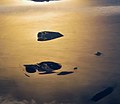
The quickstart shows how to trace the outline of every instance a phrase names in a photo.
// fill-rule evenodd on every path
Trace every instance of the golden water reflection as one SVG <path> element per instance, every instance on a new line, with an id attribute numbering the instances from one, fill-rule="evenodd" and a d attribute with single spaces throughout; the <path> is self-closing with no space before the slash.
<path id="1" fill-rule="evenodd" d="M 21 97 L 25 99 L 29 98 L 34 99 L 39 102 L 42 101 L 60 100 L 67 99 L 71 99 L 76 102 L 80 101 L 87 104 L 87 100 L 91 93 L 94 89 L 103 85 L 109 85 L 112 81 L 118 77 L 115 72 L 116 77 L 111 78 L 113 72 L 113 68 L 118 66 L 118 60 L 113 66 L 111 59 L 115 60 L 116 56 L 113 55 L 114 51 L 110 53 L 109 52 L 113 47 L 111 48 L 108 41 L 111 41 L 110 44 L 113 42 L 112 39 L 111 28 L 113 32 L 118 25 L 112 25 L 111 27 L 107 27 L 108 25 L 103 22 L 104 18 L 97 12 L 79 11 L 77 9 L 71 10 L 67 10 L 63 11 L 63 9 L 59 10 L 45 9 L 45 12 L 41 11 L 36 11 L 37 9 L 33 7 L 25 10 L 25 12 L 21 11 L 17 12 L 13 11 L 8 12 L 0 13 L 0 24 L 1 22 L 0 31 L 0 39 L 1 43 L 0 48 L 0 68 L 1 72 L 0 77 L 7 78 L 13 80 L 18 84 L 15 90 L 17 93 L 13 91 L 12 94 L 16 96 Z M 31 78 L 27 78 L 24 74 L 23 69 L 24 69 L 23 64 L 30 64 L 39 62 L 49 60 L 58 62 L 62 64 L 62 70 L 72 70 L 76 65 L 81 68 L 73 74 L 66 76 L 59 77 L 55 74 L 45 75 L 40 75 L 37 73 L 33 74 L 29 74 Z M 64 37 L 57 39 L 49 41 L 43 42 L 37 42 L 37 33 L 44 30 L 58 31 L 64 35 Z M 108 53 L 112 57 L 106 56 L 98 58 L 94 56 L 94 52 L 98 50 Z M 80 96 L 78 100 L 75 95 Z M 104 34 L 104 40 L 101 34 Z M 107 34 L 111 35 L 110 39 Z M 76 97 L 73 99 L 71 98 Z"/>

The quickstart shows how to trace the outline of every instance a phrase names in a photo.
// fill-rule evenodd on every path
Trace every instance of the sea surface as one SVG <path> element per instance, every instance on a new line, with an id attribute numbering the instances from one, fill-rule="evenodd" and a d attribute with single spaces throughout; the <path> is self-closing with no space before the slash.
<path id="1" fill-rule="evenodd" d="M 0 3 L 0 104 L 95 104 L 120 104 L 120 0 L 66 0 L 46 2 L 33 2 L 29 0 L 1 0 Z M 39 72 L 33 73 L 32 74 L 25 72 L 23 64 L 33 64 L 38 63 L 44 61 L 52 61 L 60 63 L 63 67 L 55 73 L 51 74 L 40 75 Z M 37 33 L 41 31 L 56 31 L 62 33 L 64 37 L 48 41 L 43 42 L 37 41 Z M 97 102 L 92 101 L 91 98 L 97 93 L 109 87 L 114 87 L 114 91 L 109 95 L 105 97 Z M 78 67 L 78 70 L 76 70 L 71 74 L 60 76 L 56 74 L 62 71 L 73 71 L 74 67 Z M 104 53 L 100 56 L 93 55 L 98 51 Z M 30 76 L 30 77 L 25 76 L 25 73 Z"/>

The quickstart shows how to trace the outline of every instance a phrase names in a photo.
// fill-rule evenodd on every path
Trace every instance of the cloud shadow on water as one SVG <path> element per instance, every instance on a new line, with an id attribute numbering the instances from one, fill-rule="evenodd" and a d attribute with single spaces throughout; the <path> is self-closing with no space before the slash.
<path id="1" fill-rule="evenodd" d="M 94 95 L 91 99 L 92 101 L 96 102 L 102 99 L 110 94 L 114 91 L 114 87 L 109 87 L 104 90 Z"/>
<path id="2" fill-rule="evenodd" d="M 17 83 L 15 81 L 8 79 L 0 79 L 0 96 L 3 95 L 7 95 L 5 94 L 12 93 L 10 94 L 14 93 L 14 92 L 17 88 Z"/>
<path id="3" fill-rule="evenodd" d="M 120 4 L 120 0 L 90 0 L 89 3 L 90 1 L 91 5 L 96 6 L 119 6 Z"/>

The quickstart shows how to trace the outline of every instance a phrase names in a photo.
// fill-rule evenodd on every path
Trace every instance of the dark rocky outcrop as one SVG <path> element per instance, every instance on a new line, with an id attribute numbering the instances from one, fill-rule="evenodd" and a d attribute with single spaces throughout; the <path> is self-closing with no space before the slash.
<path id="1" fill-rule="evenodd" d="M 38 39 L 38 41 L 46 41 L 54 39 L 59 38 L 63 36 L 61 33 L 57 32 L 45 31 L 41 31 L 43 32 L 39 32 L 37 35 Z"/>
<path id="2" fill-rule="evenodd" d="M 74 73 L 74 71 L 63 71 L 57 74 L 58 75 L 66 75 Z"/>

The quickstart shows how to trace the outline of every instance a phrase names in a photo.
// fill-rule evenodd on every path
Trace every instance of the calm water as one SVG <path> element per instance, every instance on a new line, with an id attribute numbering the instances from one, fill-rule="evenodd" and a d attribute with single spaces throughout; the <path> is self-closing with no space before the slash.
<path id="1" fill-rule="evenodd" d="M 96 0 L 87 0 L 83 1 L 75 0 L 63 0 L 58 2 L 42 3 L 36 3 L 28 1 L 22 0 L 23 1 L 15 0 L 2 0 L 0 3 L 0 54 L 0 104 L 92 104 L 94 103 L 90 100 L 93 95 L 105 88 L 112 86 L 117 86 L 112 94 L 97 102 L 97 104 L 120 104 L 120 82 L 119 84 L 120 76 L 120 40 L 120 18 L 120 6 L 119 8 L 120 1 L 113 2 L 110 0 L 106 0 L 99 2 Z M 48 75 L 39 75 L 38 73 L 30 74 L 29 78 L 24 75 L 24 64 L 32 64 L 46 60 L 50 61 L 54 61 L 62 64 L 62 69 L 56 72 L 65 71 L 71 71 L 75 66 L 79 66 L 79 70 L 72 74 L 64 76 L 57 76 L 56 73 Z M 58 31 L 64 35 L 64 37 L 50 41 L 42 42 L 37 42 L 37 33 L 44 30 Z M 100 57 L 95 56 L 94 54 L 97 50 L 103 52 L 103 55 Z"/>

